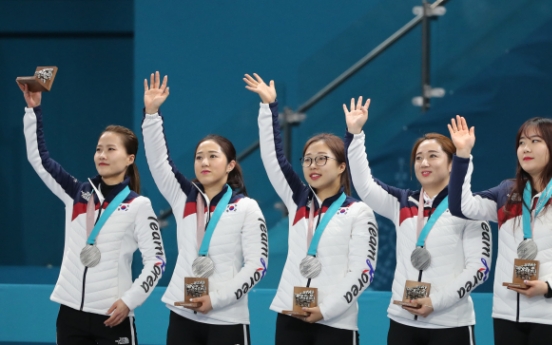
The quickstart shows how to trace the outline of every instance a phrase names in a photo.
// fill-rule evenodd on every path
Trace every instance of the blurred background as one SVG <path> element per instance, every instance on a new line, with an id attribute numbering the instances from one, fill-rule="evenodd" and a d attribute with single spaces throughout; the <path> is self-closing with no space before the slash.
<path id="1" fill-rule="evenodd" d="M 393 186 L 415 189 L 420 188 L 410 169 L 409 155 L 414 140 L 428 131 L 449 135 L 445 125 L 458 113 L 476 127 L 473 190 L 485 190 L 516 174 L 515 137 L 519 125 L 532 116 L 550 116 L 552 83 L 552 2 L 548 0 L 449 0 L 433 11 L 428 4 L 424 17 L 421 0 L 224 1 L 66 0 L 0 0 L 0 93 L 6 107 L 0 131 L 0 188 L 4 195 L 0 211 L 0 344 L 52 343 L 56 340 L 20 333 L 14 325 L 27 316 L 7 313 L 19 294 L 25 302 L 39 287 L 44 289 L 39 302 L 54 310 L 58 307 L 47 299 L 59 272 L 64 243 L 64 206 L 44 185 L 27 162 L 22 124 L 25 102 L 14 80 L 18 76 L 30 76 L 38 65 L 56 65 L 59 69 L 51 92 L 43 94 L 45 136 L 51 156 L 81 181 L 96 174 L 92 158 L 99 134 L 109 123 L 131 127 L 141 140 L 141 123 L 143 115 L 143 79 L 156 70 L 168 75 L 171 94 L 162 109 L 170 155 L 182 172 L 193 179 L 193 150 L 200 139 L 211 132 L 228 137 L 239 152 L 249 194 L 259 202 L 268 223 L 270 243 L 270 266 L 267 276 L 256 288 L 267 306 L 276 288 L 287 252 L 287 220 L 279 199 L 267 179 L 255 144 L 258 139 L 257 118 L 259 96 L 244 89 L 243 74 L 256 72 L 276 85 L 283 121 L 291 121 L 286 132 L 288 155 L 296 170 L 301 173 L 299 160 L 305 141 L 319 132 L 346 133 L 341 104 L 361 95 L 372 99 L 368 122 L 365 127 L 367 152 L 374 176 Z M 143 194 L 152 200 L 154 208 L 164 223 L 163 235 L 167 256 L 167 273 L 158 286 L 167 285 L 177 256 L 175 222 L 168 205 L 158 191 L 149 172 L 141 146 L 137 161 L 141 173 Z M 393 225 L 380 217 L 379 262 L 372 289 L 381 303 L 378 320 L 386 332 L 385 310 L 395 265 L 395 237 Z M 40 318 L 40 308 L 28 307 L 43 324 L 46 337 L 55 332 L 55 319 Z M 159 334 L 146 339 L 146 344 L 162 343 L 168 317 L 162 313 Z M 380 49 L 373 50 L 399 30 L 400 38 Z M 158 295 L 147 301 L 165 314 Z M 477 289 L 478 293 L 492 292 L 492 284 L 488 282 Z M 140 254 L 135 255 L 135 274 L 141 269 Z M 480 331 L 492 337 L 492 328 Z M 346 76 L 341 74 L 359 62 Z M 259 313 L 272 313 L 259 306 Z"/>

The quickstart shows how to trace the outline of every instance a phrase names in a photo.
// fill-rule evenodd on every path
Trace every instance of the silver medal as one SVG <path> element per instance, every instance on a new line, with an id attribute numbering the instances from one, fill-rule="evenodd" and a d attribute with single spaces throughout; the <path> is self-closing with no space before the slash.
<path id="1" fill-rule="evenodd" d="M 517 251 L 518 259 L 533 260 L 536 258 L 538 252 L 538 248 L 536 244 L 532 239 L 529 238 L 524 240 L 518 245 Z"/>
<path id="2" fill-rule="evenodd" d="M 100 261 L 101 257 L 101 253 L 99 249 L 94 245 L 87 244 L 81 251 L 80 255 L 80 259 L 83 265 L 90 268 L 91 267 L 95 267 Z"/>
<path id="3" fill-rule="evenodd" d="M 424 270 L 428 268 L 431 262 L 431 255 L 427 249 L 420 247 L 416 247 L 416 249 L 412 252 L 411 257 L 411 262 L 414 267 L 418 270 Z"/>
<path id="4" fill-rule="evenodd" d="M 314 278 L 318 276 L 321 270 L 321 264 L 319 260 L 315 257 L 310 255 L 308 255 L 301 261 L 300 266 L 300 271 L 302 276 L 309 279 Z"/>
<path id="5" fill-rule="evenodd" d="M 214 264 L 212 260 L 207 256 L 198 256 L 194 261 L 192 265 L 192 269 L 195 276 L 201 278 L 207 278 L 211 276 L 214 272 Z"/>

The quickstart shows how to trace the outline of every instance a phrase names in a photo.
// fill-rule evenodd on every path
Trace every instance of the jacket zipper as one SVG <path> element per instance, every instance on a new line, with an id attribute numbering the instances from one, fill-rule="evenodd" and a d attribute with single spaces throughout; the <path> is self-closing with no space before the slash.
<path id="1" fill-rule="evenodd" d="M 422 280 L 423 271 L 421 270 L 419 271 L 418 282 L 421 282 Z M 434 209 L 430 208 L 428 215 L 428 222 L 432 214 L 432 210 Z M 414 317 L 415 322 L 416 321 L 418 320 L 418 316 L 416 314 Z M 425 209 L 425 204 L 424 207 Z"/>
<path id="2" fill-rule="evenodd" d="M 517 307 L 516 318 L 516 322 L 519 322 L 519 318 L 520 308 L 519 303 L 520 305 L 520 295 L 521 294 L 517 293 Z"/>
<path id="3" fill-rule="evenodd" d="M 83 274 L 82 291 L 81 301 L 80 310 L 81 312 L 83 309 L 84 302 L 85 296 L 85 289 L 87 270 L 88 272 L 88 267 L 85 266 L 85 269 Z M 100 205 L 100 206 L 97 218 L 94 224 L 96 224 L 100 217 L 102 210 L 102 205 Z"/>
<path id="4" fill-rule="evenodd" d="M 209 200 L 209 202 L 207 204 L 207 220 L 205 224 L 205 228 L 204 232 L 205 231 L 210 221 L 210 215 L 211 217 L 210 208 L 210 204 L 211 200 Z M 197 313 L 197 311 L 194 311 L 194 315 L 198 314 Z M 203 213 L 203 210 L 202 211 Z"/>

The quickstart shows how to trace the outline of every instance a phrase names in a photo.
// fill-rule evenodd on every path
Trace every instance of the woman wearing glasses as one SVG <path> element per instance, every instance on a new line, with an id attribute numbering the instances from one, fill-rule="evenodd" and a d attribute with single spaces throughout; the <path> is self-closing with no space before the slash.
<path id="1" fill-rule="evenodd" d="M 392 300 L 403 300 L 403 294 L 416 293 L 412 286 L 421 286 L 420 282 L 431 284 L 428 297 L 417 297 L 410 301 L 414 306 L 403 306 L 391 303 L 388 309 L 390 324 L 388 335 L 388 344 L 415 345 L 449 344 L 470 345 L 474 343 L 473 326 L 476 320 L 470 292 L 487 280 L 491 263 L 491 233 L 487 222 L 466 220 L 452 216 L 448 209 L 448 188 L 453 155 L 456 151 L 451 139 L 437 133 L 428 133 L 416 141 L 411 152 L 411 157 L 416 177 L 422 187 L 420 191 L 405 190 L 387 185 L 372 176 L 367 159 L 362 128 L 368 118 L 369 99 L 363 106 L 361 96 L 356 104 L 353 98 L 349 109 L 343 104 L 348 131 L 345 142 L 353 183 L 361 199 L 381 215 L 391 220 L 395 225 L 397 239 L 396 266 L 392 289 Z"/>
<path id="2" fill-rule="evenodd" d="M 303 174 L 308 186 L 303 183 L 283 154 L 278 119 L 278 107 L 274 82 L 267 86 L 257 74 L 254 78 L 246 74 L 244 79 L 247 89 L 258 94 L 262 100 L 258 117 L 261 156 L 270 181 L 289 211 L 289 251 L 276 296 L 270 308 L 278 313 L 276 329 L 276 344 L 358 344 L 357 309 L 356 299 L 372 282 L 376 264 L 378 236 L 374 214 L 365 204 L 350 197 L 349 176 L 345 160 L 343 140 L 331 134 L 319 134 L 309 139 L 305 145 L 302 158 Z M 306 316 L 291 317 L 282 313 L 292 309 L 294 301 L 294 287 L 314 287 L 318 289 L 318 307 L 305 308 Z"/>

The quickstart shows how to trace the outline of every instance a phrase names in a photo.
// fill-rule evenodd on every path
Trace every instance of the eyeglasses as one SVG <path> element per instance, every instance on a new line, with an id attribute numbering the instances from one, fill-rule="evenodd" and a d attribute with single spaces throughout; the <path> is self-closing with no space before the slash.
<path id="1" fill-rule="evenodd" d="M 301 163 L 303 167 L 310 167 L 314 161 L 316 166 L 324 166 L 327 162 L 328 159 L 332 159 L 336 160 L 335 158 L 327 156 L 318 156 L 314 157 L 314 159 L 311 157 L 304 157 L 300 158 Z"/>

